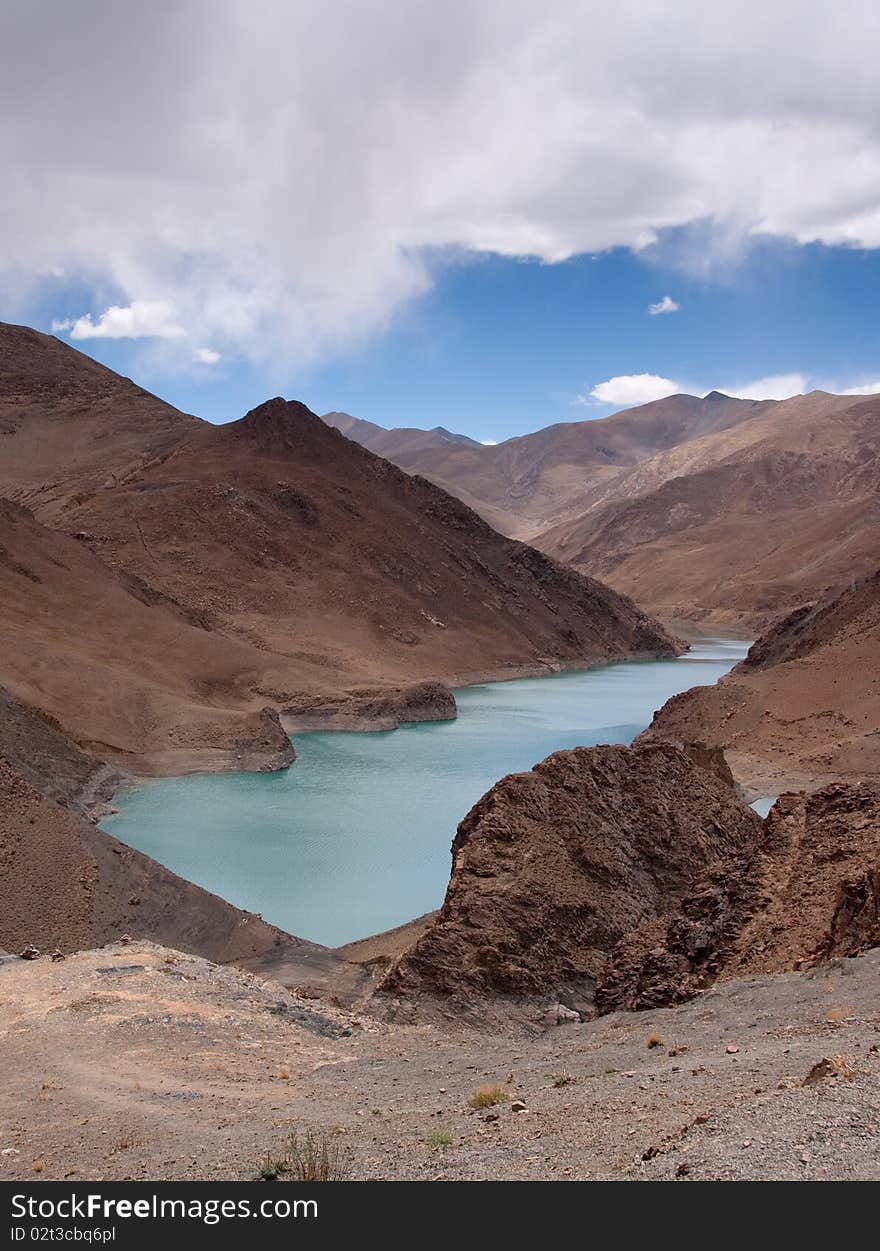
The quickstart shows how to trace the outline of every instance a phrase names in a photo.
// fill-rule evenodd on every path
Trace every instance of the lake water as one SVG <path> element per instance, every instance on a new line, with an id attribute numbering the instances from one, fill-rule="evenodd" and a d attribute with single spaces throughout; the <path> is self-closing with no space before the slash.
<path id="1" fill-rule="evenodd" d="M 190 880 L 304 938 L 334 946 L 396 926 L 440 905 L 451 866 L 450 847 L 458 822 L 493 783 L 507 773 L 526 770 L 553 751 L 578 745 L 631 742 L 667 698 L 692 686 L 713 683 L 746 654 L 747 643 L 706 638 L 679 660 L 608 665 L 584 672 L 480 685 L 455 691 L 459 714 L 457 721 L 408 725 L 383 733 L 318 732 L 293 736 L 298 760 L 280 773 L 209 774 L 146 782 L 118 797 L 119 813 L 101 823 L 108 831 Z"/>

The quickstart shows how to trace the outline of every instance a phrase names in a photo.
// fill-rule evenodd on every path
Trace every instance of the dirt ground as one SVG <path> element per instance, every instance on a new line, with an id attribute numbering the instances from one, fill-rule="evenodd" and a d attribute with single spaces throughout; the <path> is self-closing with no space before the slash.
<path id="1" fill-rule="evenodd" d="M 0 960 L 0 1034 L 5 1062 L 0 1090 L 0 1179 L 252 1179 L 267 1161 L 282 1156 L 291 1131 L 313 1128 L 350 1153 L 352 1177 L 364 1179 L 880 1179 L 880 950 L 812 972 L 742 979 L 721 985 L 676 1009 L 607 1016 L 591 1023 L 554 1026 L 532 1037 L 389 1025 L 290 994 L 275 983 L 149 944 L 129 943 L 78 954 L 62 962 Z M 498 1083 L 508 1098 L 480 1112 L 467 1101 L 483 1083 Z"/>

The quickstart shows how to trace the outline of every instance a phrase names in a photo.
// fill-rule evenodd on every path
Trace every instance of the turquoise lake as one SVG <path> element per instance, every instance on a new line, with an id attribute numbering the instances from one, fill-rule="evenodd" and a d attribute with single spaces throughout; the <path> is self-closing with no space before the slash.
<path id="1" fill-rule="evenodd" d="M 451 866 L 450 847 L 458 822 L 487 789 L 507 772 L 526 770 L 553 751 L 578 745 L 631 742 L 667 698 L 692 686 L 713 683 L 745 655 L 748 643 L 704 638 L 679 660 L 608 665 L 584 672 L 480 685 L 455 691 L 459 712 L 457 721 L 408 725 L 383 733 L 318 732 L 293 736 L 298 758 L 289 770 L 277 773 L 208 774 L 147 782 L 118 796 L 119 814 L 103 820 L 104 828 L 186 878 L 304 938 L 334 946 L 399 925 L 441 904 Z"/>

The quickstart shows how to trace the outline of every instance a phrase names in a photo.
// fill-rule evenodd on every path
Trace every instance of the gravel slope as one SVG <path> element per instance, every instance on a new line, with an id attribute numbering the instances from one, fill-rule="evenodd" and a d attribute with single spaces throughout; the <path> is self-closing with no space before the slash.
<path id="1" fill-rule="evenodd" d="M 147 944 L 128 944 L 80 954 L 61 962 L 8 960 L 0 965 L 0 1016 L 5 1063 L 0 1091 L 0 1178 L 251 1178 L 268 1156 L 278 1156 L 292 1128 L 322 1127 L 352 1154 L 353 1176 L 361 1178 L 618 1179 L 880 1179 L 880 949 L 817 971 L 731 981 L 676 1009 L 605 1017 L 589 1024 L 556 1026 L 538 1038 L 497 1037 L 386 1025 L 301 999 L 247 974 Z M 477 1085 L 492 1081 L 506 1086 L 511 1100 L 477 1113 L 466 1104 Z M 803 1080 L 823 1057 L 848 1056 L 856 1075 Z M 426 1136 L 446 1131 L 450 1146 L 429 1146 Z"/>

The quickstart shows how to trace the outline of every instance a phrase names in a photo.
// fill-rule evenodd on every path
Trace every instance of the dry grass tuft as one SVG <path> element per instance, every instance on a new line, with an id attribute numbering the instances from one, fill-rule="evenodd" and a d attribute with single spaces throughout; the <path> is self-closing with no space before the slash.
<path id="1" fill-rule="evenodd" d="M 468 1101 L 470 1107 L 477 1110 L 487 1108 L 509 1100 L 509 1094 L 505 1086 L 497 1084 L 484 1084 L 477 1089 Z"/>
<path id="2" fill-rule="evenodd" d="M 663 1045 L 663 1041 L 660 1035 L 656 1032 L 649 1035 L 646 1040 L 646 1046 L 649 1050 Z"/>
<path id="3" fill-rule="evenodd" d="M 285 1176 L 293 1181 L 308 1182 L 326 1182 L 348 1180 L 352 1169 L 352 1159 L 350 1151 L 339 1144 L 331 1133 L 322 1129 L 310 1129 L 301 1135 L 295 1132 L 288 1141 L 287 1153 L 280 1159 L 268 1158 L 257 1176 L 264 1181 L 276 1181 Z"/>

